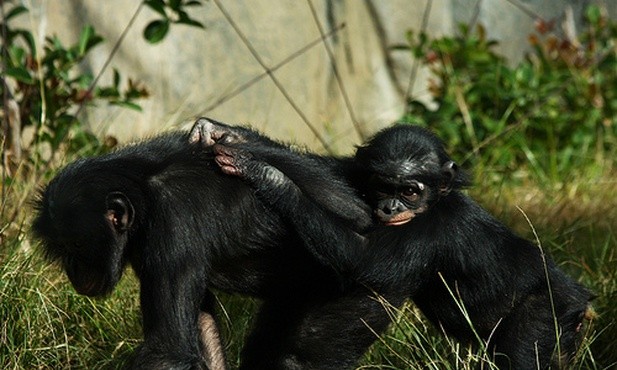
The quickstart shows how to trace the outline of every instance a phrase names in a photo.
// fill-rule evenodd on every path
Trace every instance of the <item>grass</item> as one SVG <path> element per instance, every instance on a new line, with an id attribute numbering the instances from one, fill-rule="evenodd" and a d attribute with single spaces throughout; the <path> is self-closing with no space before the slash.
<path id="1" fill-rule="evenodd" d="M 0 349 L 0 366 L 4 369 L 61 369 L 72 368 L 93 369 L 114 368 L 126 360 L 139 341 L 140 326 L 138 315 L 137 286 L 134 279 L 126 279 L 107 301 L 93 300 L 77 295 L 69 286 L 66 280 L 55 268 L 48 266 L 36 255 L 20 251 L 7 256 L 3 256 L 0 289 L 0 314 L 3 318 L 0 331 L 0 335 L 3 345 Z"/>
<path id="2" fill-rule="evenodd" d="M 141 333 L 137 281 L 129 270 L 111 297 L 104 299 L 92 299 L 75 294 L 63 273 L 43 260 L 29 234 L 29 227 L 33 213 L 30 203 L 34 187 L 32 180 L 25 183 L 16 183 L 6 188 L 0 227 L 2 240 L 0 253 L 0 369 L 115 369 L 124 364 L 141 341 Z M 617 252 L 617 237 L 614 222 L 617 218 L 617 184 L 610 173 L 595 181 L 587 181 L 588 177 L 572 179 L 566 185 L 537 187 L 532 181 L 513 184 L 496 182 L 488 175 L 469 193 L 525 237 L 534 237 L 525 215 L 529 217 L 539 235 L 543 246 L 569 274 L 589 287 L 599 296 L 593 302 L 598 315 L 590 329 L 575 364 L 575 369 L 609 370 L 617 364 Z M 408 303 L 400 308 L 385 306 L 393 321 L 391 328 L 379 337 L 358 365 L 358 369 L 493 369 L 482 350 L 473 351 L 441 335 L 438 328 L 430 326 L 412 304 Z M 228 361 L 234 369 L 239 361 L 241 345 L 258 304 L 251 300 L 219 293 L 221 329 L 224 338 Z"/>

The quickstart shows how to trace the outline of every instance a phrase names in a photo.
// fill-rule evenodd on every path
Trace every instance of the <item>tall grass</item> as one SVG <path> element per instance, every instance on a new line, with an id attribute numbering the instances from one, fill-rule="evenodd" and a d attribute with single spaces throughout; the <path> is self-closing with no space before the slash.
<path id="1" fill-rule="evenodd" d="M 18 188 L 14 186 L 7 192 L 0 226 L 3 238 L 0 255 L 0 369 L 113 369 L 124 365 L 141 340 L 141 332 L 137 281 L 129 270 L 115 291 L 107 299 L 92 299 L 75 294 L 64 274 L 55 266 L 48 265 L 37 251 L 37 245 L 28 234 L 33 211 L 29 205 L 34 185 Z M 589 287 L 597 296 L 593 303 L 598 315 L 587 334 L 574 368 L 608 370 L 617 364 L 617 278 L 617 241 L 614 226 L 617 184 L 609 176 L 604 181 L 586 186 L 583 179 L 572 182 L 573 189 L 540 190 L 530 187 L 524 188 L 503 183 L 496 188 L 494 182 L 471 189 L 471 193 L 498 216 L 525 236 L 533 237 L 529 226 L 515 205 L 525 210 L 537 230 L 544 247 L 569 274 Z M 468 348 L 442 335 L 439 329 L 428 324 L 411 302 L 399 307 L 390 307 L 384 301 L 384 309 L 392 318 L 392 327 L 381 335 L 375 334 L 376 341 L 358 366 L 363 369 L 493 369 L 486 353 Z M 237 367 L 242 344 L 258 305 L 255 301 L 219 293 L 220 308 L 218 313 L 228 361 L 232 368 Z M 592 206 L 601 203 L 605 213 L 595 213 Z M 540 192 L 544 192 L 542 199 L 538 199 Z"/>
<path id="2" fill-rule="evenodd" d="M 0 316 L 2 320 L 0 334 L 2 345 L 0 349 L 0 369 L 63 369 L 72 368 L 92 369 L 115 368 L 124 363 L 139 341 L 140 333 L 136 287 L 133 279 L 127 278 L 108 300 L 93 300 L 78 295 L 71 289 L 66 280 L 53 266 L 46 266 L 38 256 L 8 245 L 13 250 L 2 256 L 0 288 Z"/>

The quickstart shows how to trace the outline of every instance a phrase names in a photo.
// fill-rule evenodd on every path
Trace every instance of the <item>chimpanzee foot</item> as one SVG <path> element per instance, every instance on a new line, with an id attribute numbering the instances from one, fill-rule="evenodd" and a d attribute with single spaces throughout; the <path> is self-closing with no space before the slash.
<path id="1" fill-rule="evenodd" d="M 219 142 L 223 142 L 227 144 L 234 143 L 240 143 L 244 141 L 243 137 L 236 132 L 235 133 L 233 128 L 222 123 L 201 116 L 194 124 L 189 134 L 189 143 L 201 142 L 203 146 L 211 146 Z"/>
<path id="2" fill-rule="evenodd" d="M 248 166 L 253 158 L 252 154 L 250 152 L 237 148 L 229 147 L 218 143 L 213 146 L 213 150 L 216 155 L 215 161 L 219 166 L 223 173 L 242 178 L 246 177 Z"/>

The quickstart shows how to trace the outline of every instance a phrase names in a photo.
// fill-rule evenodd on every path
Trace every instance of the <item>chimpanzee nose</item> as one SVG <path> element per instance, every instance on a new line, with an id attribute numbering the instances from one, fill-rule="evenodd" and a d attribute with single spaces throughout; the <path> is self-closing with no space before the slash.
<path id="1" fill-rule="evenodd" d="M 384 215 L 392 215 L 397 214 L 403 211 L 404 211 L 404 207 L 400 201 L 396 200 L 390 200 L 382 207 L 382 211 Z"/>

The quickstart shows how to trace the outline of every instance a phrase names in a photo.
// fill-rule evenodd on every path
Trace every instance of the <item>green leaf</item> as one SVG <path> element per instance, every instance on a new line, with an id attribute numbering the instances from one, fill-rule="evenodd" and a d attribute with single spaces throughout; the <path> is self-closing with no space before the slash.
<path id="1" fill-rule="evenodd" d="M 115 68 L 113 70 L 113 86 L 117 89 L 119 88 L 120 80 L 121 79 L 119 71 Z"/>
<path id="2" fill-rule="evenodd" d="M 408 51 L 412 48 L 408 45 L 410 44 L 393 44 L 389 46 L 388 49 L 394 51 Z"/>
<path id="3" fill-rule="evenodd" d="M 11 45 L 8 49 L 9 53 L 8 67 L 15 65 L 21 65 L 25 64 L 25 56 L 26 54 L 24 49 L 20 47 L 15 45 Z"/>
<path id="4" fill-rule="evenodd" d="M 169 21 L 165 19 L 166 20 L 156 20 L 149 23 L 144 30 L 143 37 L 149 42 L 153 44 L 160 42 L 166 35 L 169 29 Z"/>
<path id="5" fill-rule="evenodd" d="M 24 30 L 20 30 L 15 33 L 23 37 L 23 38 L 28 46 L 28 47 L 33 58 L 36 59 L 37 55 L 37 50 L 35 41 L 33 35 L 29 32 Z"/>
<path id="6" fill-rule="evenodd" d="M 169 0 L 168 3 L 170 8 L 174 10 L 175 11 L 179 11 L 181 7 L 182 3 L 182 0 Z"/>
<path id="7" fill-rule="evenodd" d="M 589 23 L 593 25 L 597 25 L 602 17 L 600 7 L 596 5 L 591 5 L 586 9 L 585 14 L 586 12 L 586 17 Z"/>
<path id="8" fill-rule="evenodd" d="M 33 84 L 34 80 L 27 69 L 23 67 L 14 67 L 10 68 L 7 68 L 5 74 L 6 72 L 6 75 L 10 76 L 21 82 L 28 84 Z"/>
<path id="9" fill-rule="evenodd" d="M 158 13 L 166 19 L 168 18 L 166 13 L 165 10 L 165 5 L 163 0 L 148 0 L 146 1 L 145 2 L 145 6 L 146 5 Z"/>
<path id="10" fill-rule="evenodd" d="M 203 29 L 205 29 L 205 26 L 201 23 L 197 21 L 190 19 L 186 19 L 188 20 L 179 20 L 175 23 L 180 24 L 182 24 L 191 26 Z"/>
<path id="11" fill-rule="evenodd" d="M 103 41 L 102 37 L 96 34 L 95 29 L 90 25 L 86 25 L 82 30 L 80 37 L 78 48 L 78 56 L 83 56 L 93 47 Z"/>
<path id="12" fill-rule="evenodd" d="M 202 23 L 201 23 L 190 18 L 187 13 L 183 11 L 179 11 L 179 18 L 175 23 L 179 24 L 183 24 L 200 28 L 204 29 L 205 28 Z"/>
<path id="13" fill-rule="evenodd" d="M 61 41 L 56 35 L 53 35 L 49 37 L 48 36 L 47 40 L 52 50 L 63 50 L 65 49 Z"/>
<path id="14" fill-rule="evenodd" d="M 27 12 L 28 12 L 28 9 L 24 6 L 20 6 L 17 6 L 10 10 L 5 16 L 5 21 L 7 22 L 12 18 L 17 16 L 22 13 Z"/>
<path id="15" fill-rule="evenodd" d="M 80 87 L 84 89 L 88 88 L 92 82 L 94 78 L 91 73 L 86 73 L 79 75 L 76 77 L 71 81 L 71 85 L 75 84 Z"/>
<path id="16" fill-rule="evenodd" d="M 118 89 L 114 87 L 101 87 L 96 89 L 97 97 L 102 98 L 116 98 L 120 97 L 120 93 Z"/>
<path id="17" fill-rule="evenodd" d="M 113 101 L 109 103 L 112 105 L 119 106 L 125 108 L 131 109 L 137 111 L 142 112 L 142 109 L 140 105 L 127 101 Z"/>
<path id="18" fill-rule="evenodd" d="M 83 28 L 83 29 L 80 36 L 78 49 L 79 55 L 83 55 L 85 54 L 89 39 L 94 34 L 94 30 L 92 26 L 88 25 Z"/>

